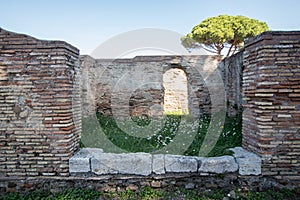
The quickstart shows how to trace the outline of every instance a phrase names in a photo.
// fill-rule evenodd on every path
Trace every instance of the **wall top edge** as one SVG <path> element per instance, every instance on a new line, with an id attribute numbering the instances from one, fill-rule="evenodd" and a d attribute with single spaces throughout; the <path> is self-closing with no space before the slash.
<path id="1" fill-rule="evenodd" d="M 53 45 L 58 48 L 64 48 L 74 52 L 78 54 L 79 54 L 79 49 L 72 45 L 64 41 L 56 40 L 44 40 L 38 39 L 29 35 L 21 33 L 17 33 L 9 31 L 6 30 L 0 27 L 0 36 L 2 35 L 6 35 L 12 37 L 20 38 L 24 38 L 24 43 L 28 42 L 29 41 L 39 44 L 43 44 L 47 45 L 51 43 L 51 45 Z"/>
<path id="2" fill-rule="evenodd" d="M 276 41 L 277 39 L 282 37 L 287 40 L 299 40 L 300 42 L 300 31 L 267 31 L 255 36 L 255 37 L 245 41 L 245 45 L 244 48 L 246 48 L 254 44 L 261 42 L 265 40 L 272 40 Z"/>

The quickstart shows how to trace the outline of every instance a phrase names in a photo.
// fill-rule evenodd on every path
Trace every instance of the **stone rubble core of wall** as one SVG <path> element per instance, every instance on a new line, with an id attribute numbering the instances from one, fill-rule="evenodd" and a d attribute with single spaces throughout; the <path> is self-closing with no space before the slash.
<path id="1" fill-rule="evenodd" d="M 118 192 L 131 190 L 132 191 L 139 191 L 146 187 L 151 187 L 155 189 L 161 188 L 165 191 L 176 191 L 179 189 L 184 189 L 202 192 L 214 190 L 233 191 L 231 190 L 240 191 L 261 191 L 286 187 L 286 185 L 280 185 L 271 177 L 264 177 L 255 175 L 243 176 L 236 174 L 238 173 L 213 174 L 202 176 L 197 173 L 175 173 L 177 174 L 153 175 L 148 176 L 128 175 L 114 175 L 92 176 L 88 174 L 82 176 L 56 177 L 38 177 L 32 178 L 16 177 L 13 179 L 9 177 L 5 177 L 0 180 L 0 191 L 27 193 L 33 191 L 49 191 L 53 194 L 60 192 L 64 192 L 68 189 L 72 189 L 77 188 L 107 192 Z"/>
<path id="2" fill-rule="evenodd" d="M 101 149 L 93 148 L 83 148 L 72 157 L 69 161 L 70 173 L 84 173 L 91 172 L 97 175 L 120 174 L 128 174 L 148 176 L 153 173 L 159 175 L 169 173 L 199 173 L 199 175 L 220 174 L 237 172 L 241 175 L 261 175 L 261 159 L 256 155 L 247 151 L 240 147 L 229 149 L 234 152 L 234 156 L 226 156 L 206 158 L 202 157 L 161 154 L 137 153 L 125 153 L 121 154 L 111 153 L 104 153 Z"/>

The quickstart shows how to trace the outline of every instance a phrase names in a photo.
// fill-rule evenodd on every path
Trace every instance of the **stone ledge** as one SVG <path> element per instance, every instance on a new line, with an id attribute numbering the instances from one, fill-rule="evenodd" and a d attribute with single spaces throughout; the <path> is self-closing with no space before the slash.
<path id="1" fill-rule="evenodd" d="M 70 173 L 77 172 L 90 172 L 91 170 L 91 159 L 95 154 L 99 154 L 103 153 L 103 151 L 102 149 L 92 148 L 83 148 L 72 157 L 70 158 L 69 163 L 69 171 Z"/>
<path id="2" fill-rule="evenodd" d="M 215 157 L 207 158 L 203 158 L 201 165 L 199 169 L 200 172 L 213 173 L 220 174 L 232 172 L 236 172 L 238 169 L 238 165 L 235 160 L 232 156 L 222 156 L 220 157 Z"/>
<path id="3" fill-rule="evenodd" d="M 165 172 L 176 172 L 174 173 L 183 172 L 197 172 L 198 170 L 198 162 L 200 159 L 200 158 L 189 156 L 171 155 L 165 155 L 164 159 L 165 165 Z"/>
<path id="4" fill-rule="evenodd" d="M 127 174 L 147 176 L 151 174 L 156 174 L 161 175 L 171 173 L 199 173 L 200 175 L 219 174 L 237 172 L 241 175 L 261 175 L 261 159 L 256 155 L 247 151 L 240 147 L 230 149 L 234 152 L 234 156 L 226 156 L 206 158 L 200 157 L 190 156 L 170 155 L 142 153 L 126 153 L 128 154 L 104 153 L 102 149 L 86 148 L 82 149 L 73 156 L 69 161 L 69 173 L 85 173 L 89 172 L 98 175 L 121 174 Z"/>
<path id="5" fill-rule="evenodd" d="M 91 159 L 91 172 L 92 172 L 98 175 L 107 174 L 129 174 L 142 175 L 146 176 L 151 174 L 152 172 L 152 156 L 151 154 L 143 153 L 131 153 L 125 154 L 105 153 L 99 153 L 101 154 L 94 155 Z"/>
<path id="6" fill-rule="evenodd" d="M 260 175 L 261 173 L 261 158 L 255 154 L 247 151 L 241 147 L 237 147 L 230 149 L 234 152 L 234 156 L 238 165 L 239 165 L 239 171 L 238 171 L 240 175 Z"/>

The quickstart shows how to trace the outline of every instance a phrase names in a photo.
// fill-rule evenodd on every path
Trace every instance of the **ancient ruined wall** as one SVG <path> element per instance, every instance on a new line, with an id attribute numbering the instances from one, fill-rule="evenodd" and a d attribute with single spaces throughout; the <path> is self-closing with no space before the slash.
<path id="1" fill-rule="evenodd" d="M 83 117 L 91 116 L 91 115 L 95 114 L 96 108 L 96 101 L 95 97 L 96 91 L 96 87 L 97 83 L 94 82 L 98 79 L 96 79 L 96 75 L 95 71 L 96 66 L 95 61 L 92 57 L 88 56 L 80 56 L 79 58 L 79 62 L 81 69 L 82 75 L 81 73 L 81 78 L 82 100 L 81 98 L 82 111 Z"/>
<path id="2" fill-rule="evenodd" d="M 226 92 L 226 96 L 227 112 L 230 116 L 235 116 L 237 113 L 242 107 L 242 80 L 243 74 L 242 76 L 243 64 L 243 51 L 240 51 L 234 55 L 224 59 L 218 66 L 222 74 L 223 79 Z"/>
<path id="3" fill-rule="evenodd" d="M 64 42 L 56 41 L 46 41 L 38 40 L 29 36 L 20 34 L 13 33 L 0 29 L 0 176 L 52 176 L 56 175 L 67 176 L 69 171 L 68 160 L 78 148 L 81 129 L 80 86 L 80 76 L 78 62 L 78 49 Z"/>
<path id="4" fill-rule="evenodd" d="M 147 187 L 151 187 L 158 190 L 160 188 L 166 191 L 176 191 L 179 189 L 183 189 L 197 191 L 208 191 L 220 189 L 225 191 L 240 190 L 247 192 L 248 191 L 257 191 L 274 190 L 274 187 L 279 185 L 271 179 L 266 178 L 259 176 L 241 176 L 237 173 L 201 175 L 198 173 L 179 173 L 171 175 L 164 175 L 142 176 L 126 175 L 122 174 L 97 177 L 89 176 L 78 176 L 62 177 L 54 179 L 55 178 L 41 178 L 21 180 L 14 185 L 11 179 L 1 185 L 0 186 L 0 191 L 4 191 L 11 192 L 18 191 L 22 193 L 40 190 L 38 191 L 44 190 L 53 192 L 64 192 L 68 189 L 78 188 L 91 190 L 92 189 L 100 192 L 133 191 L 139 191 Z"/>
<path id="5" fill-rule="evenodd" d="M 300 31 L 295 32 L 267 32 L 260 35 L 247 43 L 245 47 L 244 58 L 243 94 L 245 99 L 243 117 L 243 146 L 249 150 L 256 153 L 262 157 L 262 174 L 266 176 L 273 176 L 280 181 L 285 182 L 295 182 L 299 187 L 300 175 L 300 76 Z"/>
<path id="6" fill-rule="evenodd" d="M 162 97 L 163 92 L 161 88 L 156 74 L 142 74 L 146 72 L 148 66 L 142 63 L 136 63 L 129 59 L 115 60 L 95 60 L 88 56 L 81 56 L 81 65 L 84 73 L 82 79 L 84 83 L 83 88 L 83 116 L 85 117 L 93 115 L 97 112 L 107 115 L 111 115 L 123 117 L 134 115 L 137 113 L 144 114 L 148 114 L 152 106 L 156 105 L 160 106 L 160 100 Z M 150 65 L 155 66 L 152 62 Z"/>
<path id="7" fill-rule="evenodd" d="M 189 113 L 196 117 L 205 113 L 211 113 L 212 103 L 215 110 L 224 106 L 224 97 L 222 91 L 223 82 L 217 82 L 221 80 L 217 65 L 219 62 L 219 58 L 215 56 L 140 56 L 133 59 L 99 60 L 95 60 L 88 56 L 81 56 L 81 64 L 83 71 L 89 73 L 83 74 L 84 90 L 83 101 L 84 103 L 83 116 L 89 116 L 96 111 L 106 114 L 117 116 L 139 115 L 141 114 L 161 116 L 163 112 L 164 93 L 163 82 L 163 74 L 171 68 L 183 69 L 187 77 Z"/>
<path id="8" fill-rule="evenodd" d="M 210 188 L 225 188 L 240 187 L 257 190 L 277 186 L 299 186 L 300 118 L 300 32 L 267 32 L 248 42 L 243 53 L 227 59 L 217 68 L 219 61 L 218 57 L 210 56 L 169 56 L 137 57 L 133 59 L 99 60 L 86 56 L 80 58 L 81 71 L 78 64 L 78 50 L 65 42 L 55 41 L 42 41 L 25 35 L 13 33 L 0 29 L 0 192 L 32 190 L 36 188 L 45 189 L 65 188 L 70 186 L 94 188 L 105 191 L 109 188 L 138 189 L 149 185 L 153 187 L 185 187 L 189 189 Z M 142 113 L 160 115 L 162 110 L 163 96 L 163 74 L 170 69 L 175 68 L 182 69 L 187 76 L 189 109 L 191 114 L 196 116 L 223 108 L 225 94 L 230 106 L 240 105 L 240 82 L 235 80 L 241 73 L 242 65 L 244 66 L 243 77 L 243 96 L 244 100 L 243 127 L 243 147 L 259 156 L 250 156 L 235 152 L 234 158 L 230 156 L 211 158 L 180 157 L 172 155 L 148 155 L 148 168 L 135 167 L 143 171 L 148 169 L 147 176 L 135 174 L 125 170 L 127 174 L 101 175 L 99 169 L 109 166 L 101 165 L 102 159 L 96 160 L 92 157 L 76 158 L 80 152 L 71 158 L 78 149 L 81 130 L 81 104 L 85 116 L 94 115 L 97 109 L 105 114 L 128 115 L 137 115 Z M 122 159 L 108 167 L 115 169 L 122 168 Z M 128 154 L 116 154 L 115 157 L 131 158 L 136 159 L 136 155 Z M 93 175 L 76 174 L 83 167 L 88 173 L 97 172 Z M 258 167 L 262 158 L 262 168 Z M 106 155 L 98 154 L 102 158 Z M 154 168 L 161 165 L 165 167 Z M 233 169 L 229 170 L 230 165 Z"/>

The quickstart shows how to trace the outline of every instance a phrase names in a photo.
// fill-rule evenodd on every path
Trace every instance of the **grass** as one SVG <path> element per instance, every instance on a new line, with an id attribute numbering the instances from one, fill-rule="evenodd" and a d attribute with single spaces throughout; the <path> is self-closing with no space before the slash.
<path id="1" fill-rule="evenodd" d="M 125 130 L 130 130 L 132 121 L 138 127 L 146 127 L 151 123 L 151 119 L 146 116 L 134 117 L 128 120 L 123 119 L 118 121 L 114 118 L 97 114 L 97 118 L 98 128 L 95 124 L 95 120 L 87 119 L 83 120 L 83 134 L 87 134 L 94 131 L 94 135 L 101 130 L 109 141 L 119 148 L 120 148 L 127 152 L 146 152 L 148 153 L 160 150 L 171 144 L 174 140 L 177 134 L 179 129 L 183 130 L 181 142 L 175 145 L 175 148 L 184 149 L 184 151 L 174 150 L 175 153 L 190 156 L 199 156 L 199 151 L 207 134 L 209 126 L 212 120 L 210 116 L 203 116 L 199 119 L 195 120 L 182 115 L 171 113 L 170 115 L 166 115 L 163 120 L 159 120 L 163 125 L 155 129 L 151 130 L 153 134 L 147 137 L 139 137 Z M 242 116 L 240 112 L 236 117 L 226 117 L 224 125 L 221 126 L 222 130 L 221 134 L 216 136 L 218 139 L 212 150 L 206 155 L 209 157 L 225 155 L 229 155 L 232 153 L 227 149 L 232 147 L 241 146 L 242 138 L 241 128 L 242 126 Z M 188 142 L 184 143 L 188 138 L 193 138 Z M 94 145 L 93 147 L 104 148 L 101 146 Z M 84 147 L 83 142 L 80 147 Z M 120 123 L 123 128 L 120 128 Z M 92 139 L 94 136 L 90 136 Z"/>
<path id="2" fill-rule="evenodd" d="M 111 142 L 117 146 L 129 152 L 151 152 L 157 149 L 159 149 L 170 143 L 176 134 L 178 127 L 180 122 L 181 116 L 177 115 L 169 115 L 165 117 L 163 129 L 159 130 L 157 133 L 150 137 L 145 138 L 141 137 L 136 137 L 131 135 L 119 128 L 115 119 L 111 117 L 106 117 L 98 114 L 98 119 L 101 126 L 104 132 Z M 138 120 L 136 119 L 138 125 L 141 126 L 147 123 L 142 119 Z M 127 121 L 122 121 L 122 123 L 126 125 Z"/>
<path id="3" fill-rule="evenodd" d="M 32 191 L 23 195 L 19 193 L 9 193 L 5 194 L 5 196 L 1 198 L 0 196 L 0 199 L 7 200 L 85 200 L 90 199 L 88 200 L 98 199 L 101 193 L 97 191 L 88 189 L 82 189 L 72 188 L 74 189 L 69 189 L 65 190 L 62 192 L 53 194 L 48 191 L 42 191 L 40 190 Z"/>
<path id="4" fill-rule="evenodd" d="M 217 142 L 213 149 L 207 154 L 207 157 L 212 157 L 226 155 L 230 155 L 234 152 L 232 152 L 227 149 L 239 146 L 241 146 L 242 142 L 242 113 L 240 113 L 234 117 L 230 117 L 226 116 L 225 121 L 222 132 L 219 137 Z M 198 132 L 193 142 L 189 147 L 185 153 L 185 155 L 194 156 L 198 155 L 198 152 L 200 148 L 207 133 L 207 129 L 209 125 L 210 117 L 208 116 L 204 116 L 200 122 L 199 127 L 201 127 Z"/>
<path id="5" fill-rule="evenodd" d="M 299 199 L 298 195 L 295 191 L 287 189 L 283 189 L 275 191 L 269 190 L 261 192 L 257 192 L 249 191 L 248 192 L 234 191 L 235 199 L 230 195 L 233 191 L 213 190 L 211 191 L 199 192 L 195 190 L 188 190 L 180 188 L 174 191 L 167 191 L 160 189 L 154 189 L 148 186 L 143 188 L 139 191 L 125 190 L 117 192 L 101 192 L 93 190 L 79 189 L 69 189 L 59 193 L 51 194 L 50 192 L 40 191 L 35 191 L 22 195 L 18 193 L 8 193 L 0 199 L 11 200 L 92 200 L 97 199 L 106 200 L 110 199 L 119 200 L 166 200 L 170 199 L 193 200 L 222 200 L 225 196 L 229 199 L 254 200 L 294 200 Z"/>

